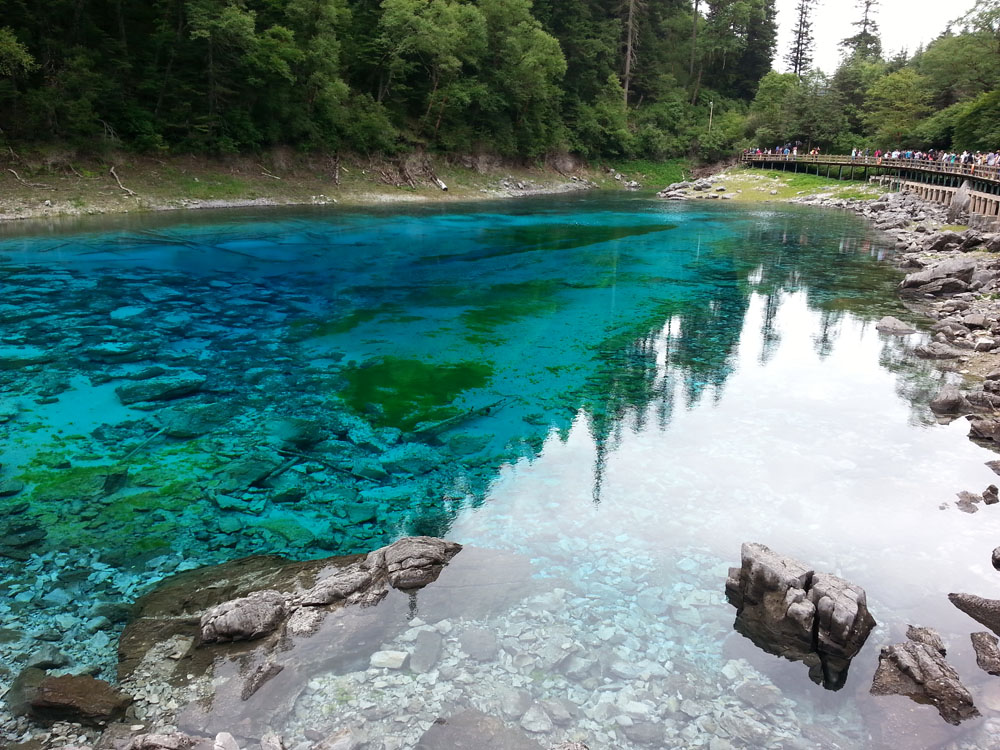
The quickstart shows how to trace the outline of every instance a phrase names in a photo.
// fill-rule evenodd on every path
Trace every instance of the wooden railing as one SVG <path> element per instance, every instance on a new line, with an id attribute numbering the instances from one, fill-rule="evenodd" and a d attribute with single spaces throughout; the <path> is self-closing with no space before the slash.
<path id="1" fill-rule="evenodd" d="M 993 182 L 1000 183 L 1000 165 L 988 166 L 903 158 L 895 159 L 886 157 L 838 155 L 744 154 L 740 160 L 744 163 L 797 163 L 813 165 L 849 166 L 857 168 L 878 168 L 918 170 L 924 172 L 966 177 Z"/>

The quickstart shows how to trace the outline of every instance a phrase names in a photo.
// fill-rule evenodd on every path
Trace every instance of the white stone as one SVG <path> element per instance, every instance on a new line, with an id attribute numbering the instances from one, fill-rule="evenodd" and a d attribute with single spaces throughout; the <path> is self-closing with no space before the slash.
<path id="1" fill-rule="evenodd" d="M 402 651 L 379 651 L 371 655 L 370 662 L 371 667 L 376 668 L 401 669 L 406 662 L 409 656 L 408 652 Z"/>

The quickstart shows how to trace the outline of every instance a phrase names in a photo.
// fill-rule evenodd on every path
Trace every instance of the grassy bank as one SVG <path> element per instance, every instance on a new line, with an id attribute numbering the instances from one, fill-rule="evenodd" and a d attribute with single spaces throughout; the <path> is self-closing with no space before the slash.
<path id="1" fill-rule="evenodd" d="M 473 200 L 570 191 L 592 186 L 620 189 L 624 180 L 615 180 L 616 173 L 655 188 L 662 180 L 682 173 L 680 162 L 588 166 L 568 160 L 556 166 L 523 166 L 483 157 L 452 158 L 413 156 L 395 159 L 342 158 L 277 151 L 265 157 L 243 156 L 218 159 L 189 156 L 161 158 L 123 154 L 84 158 L 68 152 L 11 152 L 0 161 L 0 221 L 61 215 L 87 215 L 249 205 L 367 205 L 380 203 Z M 439 180 L 449 188 L 442 191 Z"/>
<path id="2" fill-rule="evenodd" d="M 883 193 L 885 189 L 860 181 L 841 181 L 811 174 L 734 167 L 724 172 L 719 179 L 727 188 L 727 192 L 734 195 L 733 200 L 747 202 L 786 201 L 798 198 L 821 195 L 846 199 L 874 199 Z"/>

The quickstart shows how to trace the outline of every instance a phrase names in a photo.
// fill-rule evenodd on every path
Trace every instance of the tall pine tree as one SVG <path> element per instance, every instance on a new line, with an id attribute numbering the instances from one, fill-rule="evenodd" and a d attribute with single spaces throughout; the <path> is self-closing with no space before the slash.
<path id="1" fill-rule="evenodd" d="M 840 45 L 848 56 L 869 60 L 880 59 L 882 51 L 878 25 L 875 16 L 880 0 L 858 0 L 856 6 L 861 13 L 861 18 L 852 24 L 858 29 L 858 33 L 842 40 Z"/>
<path id="2" fill-rule="evenodd" d="M 785 59 L 789 72 L 793 73 L 801 78 L 811 65 L 814 46 L 814 39 L 812 31 L 812 11 L 818 0 L 799 0 L 796 10 L 796 23 L 793 33 L 793 39 Z"/>

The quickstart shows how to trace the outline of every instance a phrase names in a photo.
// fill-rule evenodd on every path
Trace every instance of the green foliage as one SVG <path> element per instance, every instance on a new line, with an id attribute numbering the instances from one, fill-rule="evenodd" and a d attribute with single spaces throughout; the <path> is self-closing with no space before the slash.
<path id="1" fill-rule="evenodd" d="M 12 77 L 32 71 L 37 67 L 34 59 L 25 46 L 18 40 L 13 31 L 8 27 L 0 27 L 0 77 Z"/>
<path id="2" fill-rule="evenodd" d="M 954 135 L 954 142 L 964 144 L 964 148 L 986 151 L 999 148 L 1000 140 L 1000 90 L 981 95 L 973 101 L 955 118 Z"/>
<path id="3" fill-rule="evenodd" d="M 891 144 L 912 142 L 919 120 L 929 113 L 930 96 L 927 89 L 926 80 L 911 68 L 906 68 L 879 79 L 868 91 L 868 105 L 863 119 L 877 142 Z"/>

